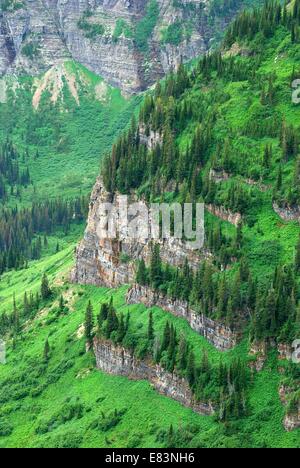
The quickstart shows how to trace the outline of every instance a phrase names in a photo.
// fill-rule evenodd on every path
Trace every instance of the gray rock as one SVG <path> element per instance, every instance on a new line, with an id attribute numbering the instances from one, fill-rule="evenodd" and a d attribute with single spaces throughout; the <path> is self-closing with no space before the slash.
<path id="1" fill-rule="evenodd" d="M 141 286 L 136 284 L 128 291 L 126 299 L 128 304 L 136 304 L 141 303 L 148 307 L 158 306 L 159 307 L 175 316 L 184 318 L 188 321 L 192 329 L 204 337 L 217 349 L 221 351 L 225 351 L 231 349 L 237 344 L 238 334 L 222 324 L 211 319 L 202 314 L 200 314 L 190 308 L 187 302 L 176 300 L 172 300 L 161 293 L 153 290 L 147 287 Z"/>
<path id="2" fill-rule="evenodd" d="M 23 0 L 23 7 L 12 11 L 0 11 L 0 76 L 7 74 L 22 74 L 39 75 L 63 60 L 74 59 L 105 79 L 112 85 L 120 87 L 125 95 L 132 94 L 148 87 L 167 72 L 177 67 L 182 61 L 186 62 L 198 56 L 209 49 L 210 40 L 216 32 L 209 26 L 206 18 L 196 23 L 189 41 L 185 38 L 179 45 L 161 44 L 161 31 L 171 24 L 181 21 L 188 25 L 194 18 L 194 11 L 175 7 L 172 0 L 158 0 L 159 14 L 156 27 L 148 41 L 148 53 L 140 52 L 133 38 L 127 37 L 123 34 L 117 39 L 113 37 L 117 20 L 123 20 L 133 29 L 144 16 L 147 2 L 142 0 Z M 86 31 L 78 26 L 87 11 L 91 13 L 85 20 L 92 24 L 102 24 L 106 30 L 104 34 L 87 37 Z M 24 45 L 33 45 L 39 49 L 32 57 L 22 53 Z M 219 21 L 218 27 L 225 28 L 232 16 Z M 188 0 L 184 3 L 200 4 L 199 0 Z"/>
<path id="3" fill-rule="evenodd" d="M 161 366 L 153 364 L 150 360 L 139 360 L 128 350 L 120 346 L 116 346 L 110 341 L 99 339 L 95 339 L 94 344 L 94 350 L 96 358 L 97 368 L 102 371 L 110 374 L 124 376 L 134 380 L 148 380 L 159 393 L 175 400 L 185 406 L 202 415 L 210 415 L 214 414 L 214 409 L 211 403 L 202 402 L 196 401 L 187 381 L 174 373 L 166 372 Z"/>

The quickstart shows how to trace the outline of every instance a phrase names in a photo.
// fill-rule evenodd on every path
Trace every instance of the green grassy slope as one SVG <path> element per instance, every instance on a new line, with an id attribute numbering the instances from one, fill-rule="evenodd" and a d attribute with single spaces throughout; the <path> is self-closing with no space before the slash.
<path id="1" fill-rule="evenodd" d="M 38 291 L 42 272 L 47 271 L 55 295 L 52 301 L 43 305 L 35 320 L 27 323 L 16 343 L 8 340 L 7 365 L 0 365 L 1 390 L 0 395 L 0 447 L 7 447 L 136 447 L 163 447 L 167 442 L 162 431 L 168 431 L 171 423 L 175 429 L 186 428 L 186 445 L 204 447 L 237 447 L 248 446 L 299 447 L 299 430 L 287 434 L 282 427 L 284 409 L 279 400 L 278 387 L 280 377 L 276 370 L 276 363 L 271 355 L 265 370 L 255 377 L 250 393 L 251 412 L 247 418 L 228 426 L 216 423 L 212 417 L 199 416 L 170 399 L 158 395 L 147 382 L 133 382 L 125 378 L 110 376 L 96 370 L 93 353 L 85 353 L 85 340 L 82 336 L 82 326 L 87 302 L 91 299 L 96 315 L 102 302 L 107 302 L 112 295 L 118 313 L 129 311 L 132 333 L 140 335 L 146 332 L 150 312 L 142 305 L 127 306 L 124 301 L 126 287 L 114 291 L 102 288 L 69 284 L 68 275 L 73 262 L 73 243 L 60 252 L 30 264 L 28 270 L 4 275 L 2 285 L 0 311 L 11 311 L 12 291 L 17 292 L 17 302 L 21 301 L 25 291 Z M 165 313 L 157 308 L 153 308 L 156 331 L 161 332 L 167 319 L 174 323 L 178 331 L 183 331 L 197 351 L 196 356 L 199 360 L 204 348 L 208 353 L 210 360 L 215 363 L 222 359 L 227 362 L 237 356 L 247 361 L 247 342 L 243 342 L 235 349 L 225 354 L 218 352 L 201 337 L 191 330 L 185 321 Z M 47 337 L 51 347 L 50 360 L 46 366 L 43 362 L 43 350 Z M 93 422 L 103 415 L 110 428 L 93 429 Z M 67 308 L 65 314 L 58 315 L 58 298 L 60 294 L 64 296 Z M 124 412 L 119 421 L 114 420 L 114 410 Z"/>
<path id="2" fill-rule="evenodd" d="M 101 156 L 110 149 L 112 143 L 116 137 L 128 124 L 142 97 L 124 98 L 119 90 L 108 86 L 103 80 L 80 65 L 73 62 L 68 62 L 64 64 L 67 76 L 74 77 L 79 97 L 79 106 L 76 102 L 64 80 L 64 87 L 55 106 L 51 101 L 51 86 L 57 86 L 54 77 L 48 88 L 43 92 L 37 111 L 32 105 L 34 93 L 39 85 L 37 81 L 27 77 L 20 78 L 19 83 L 8 81 L 7 102 L 0 104 L 0 143 L 9 138 L 14 142 L 21 156 L 28 150 L 29 158 L 26 163 L 29 167 L 33 185 L 24 190 L 22 195 L 24 203 L 30 203 L 34 200 L 40 200 L 51 197 L 75 197 L 81 193 L 85 194 L 89 192 L 99 172 Z M 10 204 L 17 202 L 13 197 Z M 43 83 L 43 76 L 38 79 Z"/>

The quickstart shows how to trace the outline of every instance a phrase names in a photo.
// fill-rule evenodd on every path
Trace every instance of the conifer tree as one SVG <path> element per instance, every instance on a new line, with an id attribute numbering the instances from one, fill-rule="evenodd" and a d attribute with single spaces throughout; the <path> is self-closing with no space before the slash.
<path id="1" fill-rule="evenodd" d="M 144 259 L 142 259 L 139 263 L 136 278 L 137 283 L 143 286 L 147 284 L 147 271 Z"/>
<path id="2" fill-rule="evenodd" d="M 153 313 L 154 312 L 150 311 L 148 325 L 148 340 L 151 342 L 153 342 L 154 338 L 154 332 L 153 317 Z"/>
<path id="3" fill-rule="evenodd" d="M 119 323 L 117 315 L 113 305 L 113 302 L 112 297 L 111 299 L 108 311 L 106 327 L 106 337 L 109 338 L 110 338 L 112 333 L 115 331 L 117 331 L 119 327 Z"/>
<path id="4" fill-rule="evenodd" d="M 86 309 L 85 318 L 84 328 L 85 330 L 85 337 L 88 345 L 91 346 L 93 338 L 93 309 L 91 301 L 89 301 Z"/>
<path id="5" fill-rule="evenodd" d="M 295 269 L 298 274 L 300 273 L 300 234 L 299 237 L 296 249 L 295 262 Z"/>
<path id="6" fill-rule="evenodd" d="M 50 351 L 50 347 L 48 338 L 47 338 L 44 345 L 43 357 L 45 362 L 48 362 L 49 360 Z"/>
<path id="7" fill-rule="evenodd" d="M 45 272 L 42 279 L 41 288 L 41 296 L 43 300 L 46 300 L 50 298 L 52 294 L 52 292 L 50 288 L 48 279 L 46 274 Z"/>

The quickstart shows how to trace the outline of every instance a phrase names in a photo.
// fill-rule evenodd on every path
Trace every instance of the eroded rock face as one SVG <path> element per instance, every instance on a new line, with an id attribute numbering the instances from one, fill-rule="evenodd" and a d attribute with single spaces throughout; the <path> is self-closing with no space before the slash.
<path id="1" fill-rule="evenodd" d="M 298 401 L 298 407 L 297 404 L 295 410 L 291 412 L 287 412 L 287 413 L 284 418 L 283 423 L 285 430 L 289 432 L 294 430 L 300 428 L 300 401 Z M 294 390 L 282 384 L 279 390 L 279 395 L 282 403 L 285 407 L 287 405 L 289 400 L 289 396 Z"/>
<path id="2" fill-rule="evenodd" d="M 285 221 L 298 221 L 300 224 L 300 208 L 299 206 L 289 207 L 281 207 L 277 204 L 273 202 L 273 208 L 274 210 L 280 217 L 282 219 Z"/>
<path id="3" fill-rule="evenodd" d="M 229 210 L 226 210 L 224 207 L 211 204 L 205 206 L 206 209 L 215 216 L 236 226 L 242 221 L 242 217 L 240 213 L 234 213 Z"/>
<path id="4" fill-rule="evenodd" d="M 150 263 L 152 247 L 148 239 L 143 240 L 129 239 L 122 239 L 120 236 L 115 239 L 104 239 L 99 233 L 99 227 L 101 223 L 101 215 L 100 204 L 111 202 L 118 208 L 121 198 L 120 194 L 114 195 L 106 191 L 100 178 L 96 182 L 92 193 L 87 227 L 85 233 L 84 238 L 79 245 L 76 251 L 76 265 L 74 270 L 71 275 L 72 282 L 83 284 L 90 284 L 102 286 L 115 287 L 133 282 L 135 278 L 137 260 L 145 259 L 146 265 Z M 197 270 L 201 261 L 209 261 L 212 257 L 211 253 L 204 249 L 197 251 L 189 248 L 187 244 L 179 239 L 170 238 L 165 240 L 159 240 L 161 258 L 163 262 L 175 267 L 179 267 L 183 266 L 186 259 L 193 270 Z M 135 200 L 135 196 L 133 194 L 131 202 Z"/>
<path id="5" fill-rule="evenodd" d="M 141 303 L 148 307 L 158 306 L 159 307 L 175 316 L 185 318 L 189 323 L 191 328 L 203 336 L 214 346 L 221 351 L 225 351 L 234 347 L 237 342 L 237 334 L 223 325 L 201 314 L 199 314 L 190 308 L 186 302 L 178 300 L 173 301 L 161 293 L 144 286 L 142 286 L 135 284 L 128 292 L 126 299 L 128 304 L 136 304 Z"/>
<path id="6" fill-rule="evenodd" d="M 284 343 L 279 343 L 277 347 L 279 355 L 278 358 L 280 360 L 291 360 L 292 358 L 293 351 L 292 346 L 289 345 Z"/>
<path id="7" fill-rule="evenodd" d="M 148 360 L 139 360 L 128 350 L 119 346 L 115 346 L 112 342 L 100 339 L 95 339 L 94 344 L 94 350 L 96 358 L 97 368 L 102 371 L 110 374 L 124 376 L 134 380 L 148 380 L 159 393 L 175 400 L 196 412 L 203 415 L 212 415 L 215 411 L 210 403 L 204 403 L 196 401 L 194 397 L 187 381 L 174 373 L 167 372 L 160 366 L 154 364 Z"/>
<path id="8" fill-rule="evenodd" d="M 182 60 L 187 61 L 210 49 L 210 41 L 221 29 L 225 29 L 235 12 L 230 12 L 226 18 L 221 18 L 216 28 L 212 28 L 206 16 L 196 21 L 193 6 L 199 6 L 200 0 L 185 0 L 182 7 L 174 5 L 173 0 L 157 0 L 159 10 L 155 26 L 149 38 L 144 51 L 137 43 L 133 32 L 138 22 L 146 16 L 147 0 L 22 0 L 22 2 L 11 2 L 23 6 L 0 11 L 0 75 L 18 73 L 37 75 L 46 71 L 53 66 L 67 59 L 74 59 L 105 78 L 110 84 L 120 87 L 125 94 L 130 94 L 146 88 L 172 69 L 177 67 Z M 164 43 L 162 39 L 163 32 L 171 24 L 193 25 L 188 37 L 183 36 L 180 42 L 173 45 Z M 94 25 L 103 26 L 102 31 L 92 29 Z M 210 2 L 208 1 L 203 3 L 206 9 Z"/>
<path id="9" fill-rule="evenodd" d="M 262 371 L 264 367 L 265 363 L 267 359 L 267 354 L 268 346 L 267 342 L 263 341 L 255 341 L 251 343 L 249 354 L 251 356 L 253 356 L 254 360 L 250 363 L 250 367 L 258 372 Z"/>

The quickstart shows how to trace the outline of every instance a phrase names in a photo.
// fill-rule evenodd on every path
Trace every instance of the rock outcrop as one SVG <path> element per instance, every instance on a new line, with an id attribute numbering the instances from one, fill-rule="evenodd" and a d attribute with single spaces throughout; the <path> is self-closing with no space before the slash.
<path id="1" fill-rule="evenodd" d="M 76 251 L 76 265 L 71 277 L 72 281 L 81 284 L 90 284 L 102 286 L 115 287 L 133 282 L 135 277 L 136 261 L 143 258 L 148 265 L 151 258 L 151 251 L 152 247 L 149 239 L 141 240 L 117 237 L 115 239 L 103 238 L 99 234 L 99 227 L 102 223 L 100 206 L 105 203 L 112 203 L 117 208 L 121 202 L 120 194 L 111 194 L 106 191 L 100 178 L 99 178 L 94 187 L 91 198 L 88 222 L 84 237 Z M 182 267 L 186 259 L 193 270 L 197 270 L 200 262 L 205 260 L 209 261 L 212 257 L 211 253 L 204 249 L 199 251 L 189 248 L 187 243 L 179 239 L 171 238 L 163 240 L 159 240 L 161 258 L 163 262 L 175 267 Z M 136 200 L 133 194 L 131 201 Z"/>
<path id="2" fill-rule="evenodd" d="M 278 359 L 281 360 L 291 360 L 292 358 L 293 351 L 292 346 L 289 345 L 284 343 L 279 343 L 277 346 L 278 352 L 279 354 Z"/>
<path id="3" fill-rule="evenodd" d="M 285 221 L 298 221 L 300 224 L 300 206 L 294 206 L 290 207 L 288 206 L 284 207 L 280 207 L 277 203 L 273 203 L 273 208 L 274 210 L 280 217 L 282 219 Z"/>
<path id="4" fill-rule="evenodd" d="M 251 343 L 249 354 L 253 359 L 254 360 L 250 362 L 250 367 L 258 372 L 262 371 L 264 367 L 265 363 L 267 359 L 268 343 L 265 341 L 255 341 Z"/>
<path id="5" fill-rule="evenodd" d="M 159 307 L 175 316 L 184 318 L 188 321 L 192 329 L 204 337 L 214 346 L 221 351 L 225 351 L 234 347 L 237 343 L 238 335 L 229 328 L 189 308 L 188 303 L 180 300 L 172 300 L 166 296 L 159 292 L 146 287 L 135 284 L 128 292 L 126 298 L 128 304 L 136 304 L 141 303 L 148 307 L 158 306 Z"/>
<path id="6" fill-rule="evenodd" d="M 299 400 L 297 405 L 296 403 L 294 410 L 288 410 L 284 418 L 283 423 L 285 430 L 289 432 L 294 430 L 300 428 L 300 402 Z M 279 390 L 279 394 L 281 401 L 284 406 L 287 406 L 289 402 L 290 397 L 293 392 L 293 389 L 288 387 L 285 385 L 281 385 L 280 389 Z"/>
<path id="7" fill-rule="evenodd" d="M 225 209 L 224 207 L 211 204 L 205 206 L 206 210 L 210 212 L 210 213 L 224 221 L 226 221 L 236 226 L 242 221 L 242 215 L 239 213 L 234 213 L 229 210 Z"/>
<path id="8" fill-rule="evenodd" d="M 236 12 L 233 8 L 226 16 L 222 14 L 211 22 L 209 16 L 210 1 L 201 2 L 205 9 L 200 11 L 200 0 L 185 0 L 177 4 L 171 0 L 157 0 L 157 10 L 151 17 L 147 18 L 147 9 L 149 2 L 145 0 L 8 0 L 0 8 L 0 76 L 6 74 L 20 74 L 39 75 L 64 60 L 72 58 L 107 80 L 111 85 L 120 87 L 126 95 L 146 88 L 172 69 L 177 67 L 180 62 L 191 60 L 210 48 L 211 41 L 230 21 Z M 182 33 L 174 44 L 171 37 L 169 41 L 162 39 L 169 26 L 179 29 Z M 142 21 L 152 22 L 154 17 L 153 29 L 148 36 Z M 135 32 L 138 24 L 141 31 L 138 40 Z M 141 36 L 145 43 L 141 43 Z"/>
<path id="9" fill-rule="evenodd" d="M 138 360 L 132 352 L 120 346 L 115 346 L 112 342 L 100 339 L 94 339 L 94 349 L 96 360 L 97 368 L 102 371 L 114 375 L 125 376 L 134 380 L 148 380 L 159 393 L 175 400 L 196 412 L 203 415 L 212 415 L 214 412 L 213 406 L 209 403 L 199 402 L 195 399 L 187 381 L 174 373 L 172 374 L 164 370 L 161 366 L 153 364 L 150 360 Z"/>

